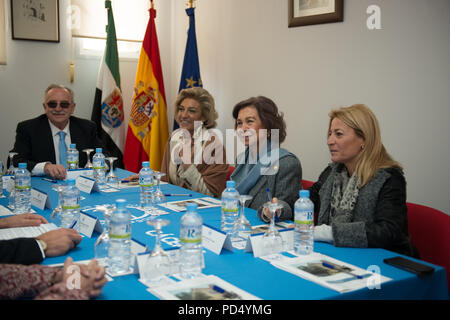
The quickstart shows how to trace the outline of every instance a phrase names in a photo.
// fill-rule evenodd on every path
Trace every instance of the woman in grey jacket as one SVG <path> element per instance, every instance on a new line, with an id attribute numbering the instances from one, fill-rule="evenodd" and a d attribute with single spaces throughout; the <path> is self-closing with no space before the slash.
<path id="1" fill-rule="evenodd" d="M 258 216 L 267 223 L 270 219 L 270 214 L 267 209 L 263 211 L 263 204 L 270 200 L 284 205 L 279 214 L 279 220 L 293 219 L 293 207 L 298 196 L 298 192 L 301 188 L 302 172 L 300 161 L 296 156 L 285 149 L 278 147 L 286 138 L 286 126 L 282 113 L 280 114 L 276 105 L 271 99 L 259 95 L 240 102 L 233 108 L 233 115 L 238 136 L 245 146 L 245 151 L 238 155 L 236 168 L 231 176 L 232 180 L 236 181 L 236 187 L 239 193 L 251 195 L 252 199 L 245 204 L 249 207 L 258 210 Z"/>
<path id="2" fill-rule="evenodd" d="M 330 118 L 327 143 L 331 154 L 332 163 L 323 171 L 318 180 L 310 189 L 311 198 L 315 205 L 315 210 L 318 215 L 314 235 L 316 241 L 323 241 L 333 243 L 337 246 L 356 247 L 376 247 L 383 248 L 412 256 L 418 256 L 417 250 L 413 247 L 409 240 L 407 222 L 406 193 L 406 184 L 401 165 L 392 159 L 385 149 L 382 143 L 378 122 L 372 111 L 366 105 L 354 105 L 329 112 Z"/>

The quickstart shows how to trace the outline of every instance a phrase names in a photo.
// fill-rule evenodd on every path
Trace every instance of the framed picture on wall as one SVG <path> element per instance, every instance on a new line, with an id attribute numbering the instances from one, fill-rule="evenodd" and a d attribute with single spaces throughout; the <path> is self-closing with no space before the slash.
<path id="1" fill-rule="evenodd" d="M 343 21 L 343 0 L 288 0 L 288 26 L 291 27 L 319 24 Z"/>
<path id="2" fill-rule="evenodd" d="M 55 42 L 59 42 L 59 0 L 11 0 L 12 39 L 17 40 L 29 40 Z"/>

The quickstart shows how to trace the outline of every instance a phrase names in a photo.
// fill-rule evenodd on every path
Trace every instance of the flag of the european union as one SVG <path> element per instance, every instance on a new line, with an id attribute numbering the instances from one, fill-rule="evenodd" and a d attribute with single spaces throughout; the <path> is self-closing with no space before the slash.
<path id="1" fill-rule="evenodd" d="M 201 78 L 200 73 L 199 63 L 195 27 L 195 14 L 194 12 L 195 8 L 189 8 L 185 10 L 189 18 L 189 28 L 188 33 L 185 53 L 181 77 L 180 81 L 179 92 L 183 89 L 187 88 L 198 87 L 203 87 Z M 174 130 L 178 128 L 178 124 L 174 120 Z"/>

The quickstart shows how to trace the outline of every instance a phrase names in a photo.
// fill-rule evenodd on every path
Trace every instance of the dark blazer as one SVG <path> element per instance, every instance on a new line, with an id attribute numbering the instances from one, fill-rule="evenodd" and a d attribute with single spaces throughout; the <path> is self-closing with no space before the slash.
<path id="1" fill-rule="evenodd" d="M 54 164 L 56 163 L 54 144 L 50 127 L 46 113 L 35 118 L 21 122 L 17 125 L 16 134 L 16 138 L 13 151 L 19 153 L 12 159 L 16 168 L 19 162 L 27 162 L 27 168 L 30 172 L 37 163 L 49 161 Z M 94 149 L 98 147 L 104 148 L 97 135 L 97 131 L 95 123 L 89 120 L 79 118 L 72 116 L 70 118 L 70 130 L 71 142 L 76 144 L 77 149 L 79 152 L 79 164 L 80 168 L 84 167 L 87 161 L 86 153 L 81 150 L 89 148 Z M 104 153 L 106 156 L 106 149 Z M 94 152 L 90 155 L 93 156 Z"/>
<path id="2" fill-rule="evenodd" d="M 291 154 L 284 157 L 279 160 L 278 173 L 271 175 L 264 175 L 259 178 L 253 187 L 249 190 L 248 194 L 253 198 L 246 203 L 246 207 L 249 207 L 258 211 L 258 217 L 263 221 L 262 214 L 263 204 L 268 201 L 267 188 L 270 190 L 272 197 L 277 197 L 279 203 L 283 204 L 283 208 L 280 212 L 279 220 L 293 220 L 294 214 L 294 204 L 298 197 L 298 193 L 301 188 L 302 174 L 302 170 L 300 161 L 295 155 Z"/>
<path id="3" fill-rule="evenodd" d="M 16 238 L 9 240 L 0 240 L 0 263 L 10 263 L 23 264 L 27 265 L 39 263 L 43 261 L 43 257 L 38 242 L 33 238 Z"/>
<path id="4" fill-rule="evenodd" d="M 357 247 L 382 248 L 418 258 L 418 251 L 410 242 L 408 232 L 406 198 L 406 182 L 402 171 L 397 168 L 377 169 L 374 176 L 365 186 L 360 189 L 353 213 L 352 222 L 335 222 L 331 223 L 335 246 L 346 247 Z M 332 163 L 321 174 L 318 181 L 310 188 L 310 197 L 315 206 L 315 210 L 318 214 L 318 225 L 323 224 L 330 225 L 330 208 L 334 173 L 337 168 L 338 164 Z"/>

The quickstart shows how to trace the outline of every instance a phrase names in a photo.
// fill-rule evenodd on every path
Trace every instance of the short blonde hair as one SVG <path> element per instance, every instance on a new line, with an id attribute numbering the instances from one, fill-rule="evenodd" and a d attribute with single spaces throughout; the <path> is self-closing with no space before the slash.
<path id="1" fill-rule="evenodd" d="M 331 123 L 334 118 L 337 118 L 353 129 L 357 135 L 364 140 L 364 146 L 357 156 L 356 161 L 356 170 L 360 187 L 362 187 L 372 179 L 377 169 L 383 168 L 396 167 L 402 170 L 402 166 L 388 154 L 382 142 L 378 121 L 373 112 L 365 104 L 356 104 L 351 106 L 333 110 L 329 114 L 330 120 L 328 129 L 328 133 L 331 127 Z"/>
<path id="2" fill-rule="evenodd" d="M 216 119 L 218 118 L 218 114 L 215 109 L 215 104 L 214 99 L 210 93 L 205 89 L 201 87 L 194 87 L 181 90 L 176 99 L 174 106 L 176 114 L 180 105 L 184 99 L 189 98 L 196 100 L 200 104 L 202 115 L 206 119 L 203 124 L 204 127 L 208 129 L 211 128 L 215 128 L 217 125 Z"/>

